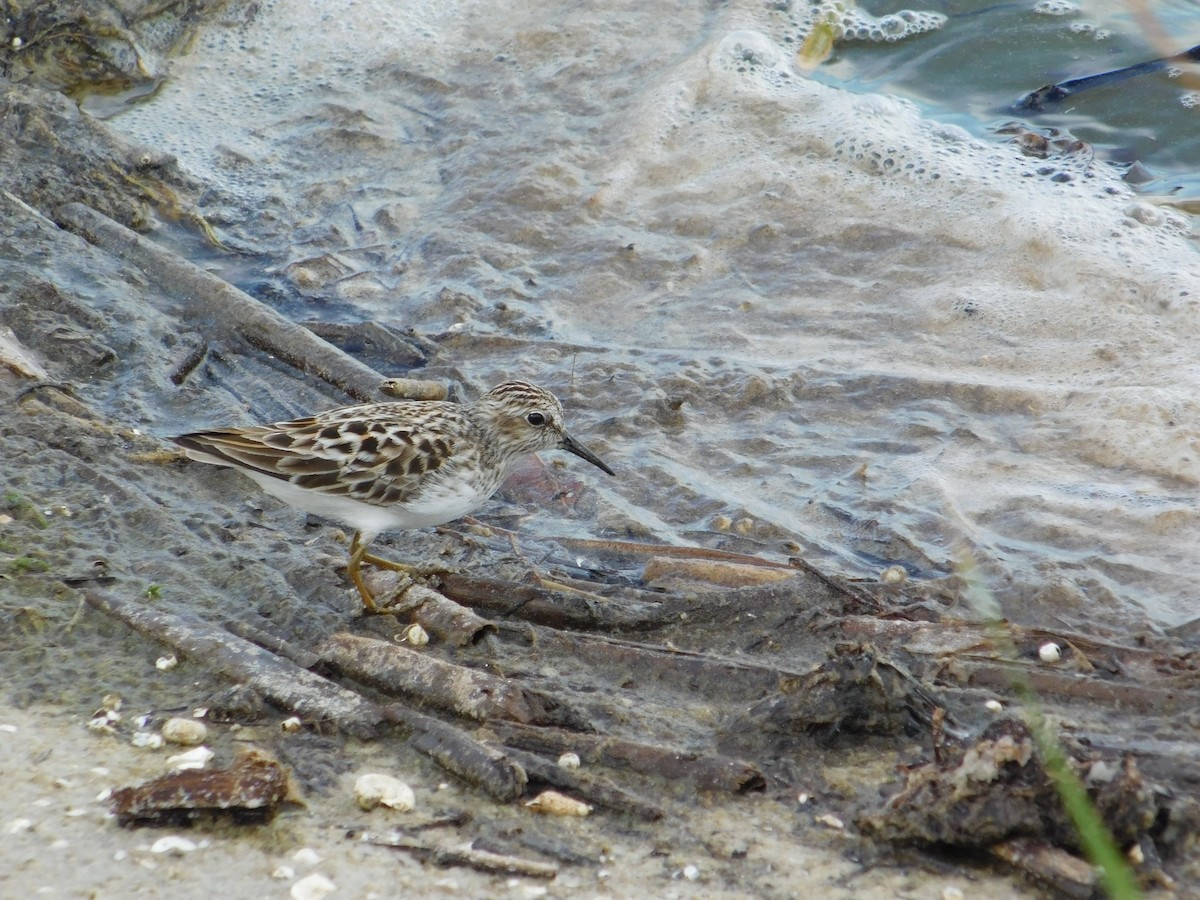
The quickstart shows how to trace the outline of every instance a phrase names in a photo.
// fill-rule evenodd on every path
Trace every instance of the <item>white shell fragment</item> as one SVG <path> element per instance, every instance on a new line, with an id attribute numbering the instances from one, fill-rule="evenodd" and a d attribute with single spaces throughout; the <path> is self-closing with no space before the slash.
<path id="1" fill-rule="evenodd" d="M 583 817 L 588 815 L 592 810 L 592 806 L 576 799 L 552 790 L 546 790 L 533 799 L 523 804 L 532 811 L 550 815 Z"/>
<path id="2" fill-rule="evenodd" d="M 280 724 L 281 730 L 287 733 L 292 733 L 299 732 L 303 725 L 302 720 L 298 717 L 293 716 L 283 720 Z"/>
<path id="3" fill-rule="evenodd" d="M 194 769 L 203 769 L 215 754 L 206 747 L 201 746 L 188 751 L 169 757 L 167 761 L 175 770 Z"/>
<path id="4" fill-rule="evenodd" d="M 26 818 L 16 818 L 10 822 L 7 829 L 9 834 L 17 834 L 34 829 L 34 825 L 33 820 Z"/>
<path id="5" fill-rule="evenodd" d="M 907 572 L 902 566 L 894 565 L 884 569 L 880 574 L 879 578 L 882 583 L 886 585 L 899 585 L 907 582 Z"/>
<path id="6" fill-rule="evenodd" d="M 1061 658 L 1061 649 L 1057 643 L 1049 642 L 1040 646 L 1038 650 L 1038 654 L 1041 661 L 1048 663 L 1058 662 Z"/>
<path id="7" fill-rule="evenodd" d="M 291 857 L 293 861 L 300 865 L 308 866 L 312 866 L 321 862 L 322 858 L 313 848 L 308 847 L 304 847 L 297 850 Z"/>
<path id="8" fill-rule="evenodd" d="M 99 732 L 112 733 L 114 730 L 113 726 L 121 720 L 121 715 L 116 710 L 102 710 L 95 715 L 88 721 L 87 726 L 90 730 Z"/>
<path id="9" fill-rule="evenodd" d="M 985 707 L 989 712 L 996 713 L 1003 711 L 1003 704 L 998 700 L 994 699 L 990 699 L 984 703 Z"/>
<path id="10" fill-rule="evenodd" d="M 557 764 L 560 768 L 570 770 L 579 769 L 581 765 L 581 761 L 578 754 L 571 752 L 565 752 L 557 759 Z"/>
<path id="11" fill-rule="evenodd" d="M 159 749 L 164 746 L 164 739 L 162 735 L 157 733 L 144 731 L 134 732 L 131 738 L 132 745 L 136 747 L 154 749 Z"/>
<path id="12" fill-rule="evenodd" d="M 338 890 L 335 883 L 325 876 L 318 873 L 314 873 L 296 882 L 289 891 L 292 900 L 320 900 Z"/>
<path id="13" fill-rule="evenodd" d="M 155 841 L 150 848 L 150 853 L 180 855 L 191 852 L 197 849 L 197 844 L 190 839 L 178 836 L 165 836 Z"/>
<path id="14" fill-rule="evenodd" d="M 197 746 L 203 743 L 207 737 L 207 728 L 204 723 L 191 718 L 173 717 L 164 723 L 161 730 L 162 736 L 167 742 L 184 746 Z"/>
<path id="15" fill-rule="evenodd" d="M 399 811 L 408 811 L 415 807 L 415 795 L 411 787 L 398 779 L 388 775 L 372 773 L 360 776 L 356 781 L 354 787 L 354 797 L 359 807 L 365 810 L 370 810 L 382 805 Z"/>
<path id="16" fill-rule="evenodd" d="M 170 671 L 178 666 L 178 659 L 174 654 L 166 656 L 160 657 L 155 661 L 156 668 L 161 671 Z"/>

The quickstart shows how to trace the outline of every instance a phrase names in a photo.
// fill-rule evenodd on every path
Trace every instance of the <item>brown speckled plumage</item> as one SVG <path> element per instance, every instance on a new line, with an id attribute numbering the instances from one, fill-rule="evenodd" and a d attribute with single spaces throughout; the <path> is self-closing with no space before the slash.
<path id="1" fill-rule="evenodd" d="M 271 494 L 306 511 L 339 519 L 357 531 L 351 548 L 350 575 L 369 610 L 374 610 L 374 601 L 357 572 L 360 561 L 381 562 L 365 552 L 379 531 L 438 525 L 471 513 L 485 503 L 527 454 L 548 449 L 566 449 L 611 474 L 605 463 L 566 434 L 561 404 L 549 391 L 521 380 L 502 383 L 472 404 L 426 401 L 368 404 L 341 408 L 288 422 L 195 432 L 174 438 L 192 459 L 241 470 Z"/>

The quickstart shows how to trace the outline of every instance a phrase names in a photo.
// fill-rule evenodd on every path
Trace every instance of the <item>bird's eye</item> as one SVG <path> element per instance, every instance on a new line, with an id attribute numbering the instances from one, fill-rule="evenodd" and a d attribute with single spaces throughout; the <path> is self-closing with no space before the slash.
<path id="1" fill-rule="evenodd" d="M 532 412 L 527 415 L 526 420 L 531 426 L 542 426 L 546 424 L 546 418 L 541 412 Z"/>

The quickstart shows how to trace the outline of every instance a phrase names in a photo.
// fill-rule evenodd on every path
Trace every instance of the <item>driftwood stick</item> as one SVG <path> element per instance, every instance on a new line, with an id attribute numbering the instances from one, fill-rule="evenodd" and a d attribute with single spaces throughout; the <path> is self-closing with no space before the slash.
<path id="1" fill-rule="evenodd" d="M 493 675 L 443 661 L 423 652 L 378 640 L 339 632 L 332 636 L 315 650 L 323 660 L 348 676 L 386 692 L 402 695 L 427 706 L 447 711 L 478 721 L 497 719 L 589 729 L 584 717 L 553 696 L 529 689 Z"/>
<path id="2" fill-rule="evenodd" d="M 612 630 L 645 630 L 661 626 L 675 614 L 665 611 L 660 600 L 640 599 L 660 596 L 641 591 L 635 600 L 620 596 L 608 598 L 602 603 L 581 593 L 556 591 L 530 585 L 517 585 L 512 582 L 448 573 L 440 578 L 440 588 L 445 595 L 456 601 L 494 614 L 513 617 L 557 628 Z"/>
<path id="3" fill-rule="evenodd" d="M 170 646 L 185 657 L 222 676 L 253 688 L 273 703 L 304 716 L 331 721 L 343 730 L 364 738 L 373 738 L 383 717 L 379 708 L 368 700 L 292 663 L 202 620 L 169 612 L 119 598 L 107 592 L 93 590 L 84 594 L 88 605 L 121 620 L 136 630 Z"/>
<path id="4" fill-rule="evenodd" d="M 763 789 L 766 781 L 762 773 L 754 764 L 723 755 L 687 752 L 678 748 L 598 735 L 582 734 L 510 723 L 493 723 L 491 728 L 506 745 L 546 755 L 574 752 L 587 764 L 629 769 L 640 774 L 689 781 L 700 790 L 740 793 Z"/>
<path id="5" fill-rule="evenodd" d="M 228 331 L 304 372 L 318 377 L 360 401 L 377 399 L 382 376 L 240 290 L 81 203 L 69 203 L 56 210 L 57 221 L 93 244 L 145 271 L 155 283 L 178 300 L 170 311 L 182 321 L 200 324 L 208 332 Z"/>
<path id="6" fill-rule="evenodd" d="M 383 587 L 389 581 L 394 584 L 397 577 L 394 572 L 371 573 L 367 580 L 370 587 L 375 590 L 386 612 L 399 616 L 407 616 L 414 622 L 421 625 L 431 637 L 458 647 L 470 646 L 478 643 L 490 633 L 497 631 L 495 624 L 481 617 L 470 608 L 420 584 L 410 584 L 395 596 L 386 599 L 390 589 Z"/>
<path id="7" fill-rule="evenodd" d="M 410 746 L 428 756 L 448 771 L 479 787 L 499 802 L 512 802 L 523 795 L 528 779 L 523 768 L 499 750 L 483 744 L 460 729 L 399 704 L 388 704 L 381 711 L 386 720 L 411 731 Z"/>
<path id="8" fill-rule="evenodd" d="M 624 790 L 607 778 L 582 771 L 564 769 L 555 762 L 525 751 L 506 748 L 506 754 L 525 768 L 531 785 L 544 785 L 571 792 L 598 806 L 617 811 L 631 814 L 648 821 L 657 821 L 666 814 L 663 809 Z"/>
<path id="9" fill-rule="evenodd" d="M 1195 685 L 1181 685 L 1173 689 L 1078 675 L 1070 672 L 1044 671 L 1018 663 L 979 663 L 969 660 L 961 660 L 957 664 L 968 685 L 1009 693 L 1015 686 L 1023 685 L 1040 697 L 1057 697 L 1091 701 L 1129 713 L 1170 715 L 1195 706 Z"/>
<path id="10" fill-rule="evenodd" d="M 602 667 L 610 667 L 645 684 L 662 683 L 675 686 L 697 683 L 705 684 L 711 700 L 718 696 L 743 701 L 755 701 L 767 693 L 778 690 L 782 679 L 802 677 L 804 673 L 746 660 L 725 658 L 721 656 L 611 638 L 604 636 L 561 631 L 543 627 L 501 623 L 500 640 L 524 641 L 536 646 L 540 652 Z"/>
<path id="11" fill-rule="evenodd" d="M 1018 838 L 995 844 L 988 849 L 992 855 L 1050 886 L 1056 891 L 1067 897 L 1088 898 L 1095 896 L 1100 882 L 1096 870 L 1083 859 L 1044 841 L 1030 838 Z"/>
<path id="12" fill-rule="evenodd" d="M 321 659 L 317 654 L 273 634 L 241 620 L 230 620 L 224 623 L 224 628 L 231 633 L 269 651 L 275 655 L 288 660 L 305 669 L 311 670 L 320 665 Z"/>

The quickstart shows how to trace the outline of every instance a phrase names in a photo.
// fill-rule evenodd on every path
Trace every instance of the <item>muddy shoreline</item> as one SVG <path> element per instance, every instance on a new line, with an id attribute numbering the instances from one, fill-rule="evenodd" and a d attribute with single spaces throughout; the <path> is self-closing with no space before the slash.
<path id="1" fill-rule="evenodd" d="M 1013 837 L 1031 837 L 1047 852 L 1077 853 L 1043 781 L 1016 783 L 1050 827 L 1028 836 L 1021 810 L 982 821 L 889 817 L 905 797 L 904 769 L 953 765 L 967 747 L 1033 747 L 1021 733 L 988 734 L 998 720 L 1022 717 L 1030 689 L 1075 758 L 1116 771 L 1132 757 L 1138 773 L 1105 781 L 1137 799 L 1105 811 L 1152 820 L 1121 839 L 1140 848 L 1147 884 L 1197 884 L 1196 793 L 1197 640 L 1194 628 L 1165 633 L 1147 621 L 1081 632 L 1036 613 L 999 631 L 972 614 L 963 578 L 867 585 L 777 559 L 755 559 L 730 531 L 726 558 L 709 551 L 690 569 L 669 548 L 641 551 L 649 535 L 633 513 L 611 509 L 578 473 L 552 464 L 527 471 L 482 523 L 402 536 L 386 552 L 459 570 L 435 585 L 497 626 L 481 641 L 437 637 L 419 652 L 468 673 L 484 673 L 523 690 L 521 711 L 469 711 L 403 685 L 380 685 L 378 661 L 356 671 L 362 641 L 393 644 L 407 617 L 360 618 L 343 570 L 346 534 L 265 499 L 234 478 L 182 462 L 163 439 L 184 423 L 238 421 L 284 410 L 305 412 L 375 395 L 384 377 L 407 375 L 447 381 L 458 397 L 481 387 L 455 370 L 455 352 L 470 336 L 410 334 L 375 326 L 367 356 L 395 367 L 376 372 L 357 358 L 365 332 L 338 331 L 347 354 L 236 291 L 226 297 L 202 273 L 158 246 L 202 241 L 198 184 L 154 148 L 128 147 L 58 92 L 60 71 L 112 73 L 85 42 L 67 43 L 43 80 L 34 66 L 1 83 L 0 321 L 33 366 L 8 349 L 0 377 L 4 479 L 0 650 L 6 669 L 2 770 L 16 784 L 3 809 L 20 864 L 4 877 L 12 892 L 102 890 L 203 897 L 215 866 L 251 893 L 282 893 L 318 869 L 350 897 L 399 891 L 497 893 L 515 876 L 434 864 L 360 840 L 397 826 L 433 848 L 462 843 L 557 865 L 556 879 L 520 881 L 521 891 L 626 896 L 649 884 L 658 896 L 938 895 L 952 887 L 991 897 L 1096 890 L 1086 867 L 1056 880 L 1051 867 L 994 851 Z M 185 832 L 194 849 L 153 852 L 158 833 L 118 828 L 100 791 L 160 775 L 167 752 L 133 746 L 134 735 L 203 708 L 219 766 L 253 742 L 292 769 L 305 805 L 286 808 L 270 825 L 241 828 L 219 820 Z M 386 711 L 360 728 L 286 698 L 286 674 L 257 679 L 171 634 L 180 621 L 246 641 L 260 634 L 304 653 L 301 670 Z M 525 788 L 503 802 L 420 745 L 439 726 L 512 762 L 532 786 L 558 778 L 599 807 L 584 820 L 535 817 L 523 807 Z M 418 809 L 406 816 L 357 810 L 349 796 L 354 776 L 373 769 L 398 772 L 417 787 Z M 510 537 L 508 527 L 551 518 L 574 533 L 558 541 Z M 63 840 L 89 860 L 65 880 L 52 863 Z M 590 781 L 563 777 L 552 765 L 566 749 L 579 753 Z M 112 694 L 121 697 L 120 716 L 107 731 L 86 724 Z M 162 614 L 139 632 L 113 612 L 119 606 Z M 908 783 L 912 806 L 929 808 L 937 786 Z M 577 593 L 541 590 L 531 574 L 545 572 Z M 702 763 L 653 766 L 654 748 Z M 619 442 L 621 422 L 596 423 L 601 441 Z M 181 664 L 164 670 L 155 661 L 175 653 Z M 280 725 L 299 713 L 298 732 Z M 767 584 L 762 569 L 788 578 Z"/>

